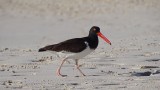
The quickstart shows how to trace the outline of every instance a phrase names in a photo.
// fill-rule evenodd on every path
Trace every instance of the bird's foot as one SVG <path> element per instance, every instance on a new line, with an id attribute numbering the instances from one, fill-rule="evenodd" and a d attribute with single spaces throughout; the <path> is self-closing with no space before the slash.
<path id="1" fill-rule="evenodd" d="M 81 74 L 81 76 L 78 75 L 74 77 L 81 77 L 82 75 L 82 77 L 87 75 L 84 74 Z"/>
<path id="2" fill-rule="evenodd" d="M 77 66 L 80 67 L 81 67 L 85 65 L 84 63 L 79 65 Z"/>
<path id="3" fill-rule="evenodd" d="M 56 73 L 58 75 L 56 76 L 66 77 L 68 75 L 62 75 L 58 69 Z"/>
<path id="4" fill-rule="evenodd" d="M 59 76 L 63 77 L 67 77 L 67 75 L 61 75 L 63 74 L 59 75 Z"/>
<path id="5" fill-rule="evenodd" d="M 86 76 L 86 75 L 82 73 L 82 76 Z"/>
<path id="6" fill-rule="evenodd" d="M 80 69 L 78 64 L 76 67 L 81 74 L 82 76 L 86 76 Z"/>

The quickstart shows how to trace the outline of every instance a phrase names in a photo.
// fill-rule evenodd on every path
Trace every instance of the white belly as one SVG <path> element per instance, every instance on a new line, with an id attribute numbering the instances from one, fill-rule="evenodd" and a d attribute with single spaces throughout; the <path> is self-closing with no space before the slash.
<path id="1" fill-rule="evenodd" d="M 89 48 L 88 46 L 86 49 L 78 53 L 73 53 L 67 57 L 70 59 L 80 59 L 84 57 L 94 51 L 94 50 Z"/>
<path id="2" fill-rule="evenodd" d="M 84 43 L 87 45 L 86 49 L 82 51 L 77 53 L 67 52 L 66 51 L 58 52 L 50 51 L 55 54 L 59 57 L 64 57 L 70 59 L 80 59 L 84 57 L 94 51 L 94 49 L 90 49 L 88 43 L 86 42 Z"/>

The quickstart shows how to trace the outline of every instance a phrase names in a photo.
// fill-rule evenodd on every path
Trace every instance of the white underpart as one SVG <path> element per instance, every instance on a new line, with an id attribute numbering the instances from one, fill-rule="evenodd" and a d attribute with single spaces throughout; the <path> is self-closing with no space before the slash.
<path id="1" fill-rule="evenodd" d="M 82 51 L 77 53 L 68 52 L 64 51 L 58 52 L 50 51 L 50 52 L 55 54 L 59 57 L 67 57 L 69 59 L 80 59 L 84 57 L 94 51 L 94 49 L 90 49 L 88 43 L 86 42 L 84 43 L 88 46 Z"/>

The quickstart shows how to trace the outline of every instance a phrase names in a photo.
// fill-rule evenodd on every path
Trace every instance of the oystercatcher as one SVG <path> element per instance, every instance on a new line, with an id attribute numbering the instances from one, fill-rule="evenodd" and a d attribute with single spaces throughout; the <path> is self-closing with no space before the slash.
<path id="1" fill-rule="evenodd" d="M 94 26 L 90 28 L 89 35 L 87 37 L 77 38 L 70 39 L 59 43 L 58 44 L 50 45 L 44 47 L 39 49 L 39 52 L 48 51 L 59 52 L 64 53 L 68 53 L 67 55 L 62 61 L 59 68 L 58 68 L 56 73 L 57 73 L 58 76 L 63 76 L 60 72 L 62 66 L 64 62 L 68 59 L 74 59 L 75 61 L 75 65 L 76 67 L 83 76 L 85 76 L 85 75 L 80 69 L 78 64 L 78 60 L 83 57 L 84 57 L 95 50 L 97 48 L 99 40 L 98 42 L 98 36 L 105 40 L 105 41 L 111 45 L 111 42 L 100 32 L 100 28 L 96 26 Z"/>

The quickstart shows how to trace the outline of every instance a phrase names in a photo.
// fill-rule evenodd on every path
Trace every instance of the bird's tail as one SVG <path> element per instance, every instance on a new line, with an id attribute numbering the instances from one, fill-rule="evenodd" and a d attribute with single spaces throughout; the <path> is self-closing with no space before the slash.
<path id="1" fill-rule="evenodd" d="M 48 50 L 52 50 L 53 49 L 55 45 L 50 45 L 46 46 L 42 48 L 39 49 L 39 52 L 47 51 Z"/>
<path id="2" fill-rule="evenodd" d="M 44 48 L 40 48 L 38 52 L 42 52 L 47 50 Z"/>

